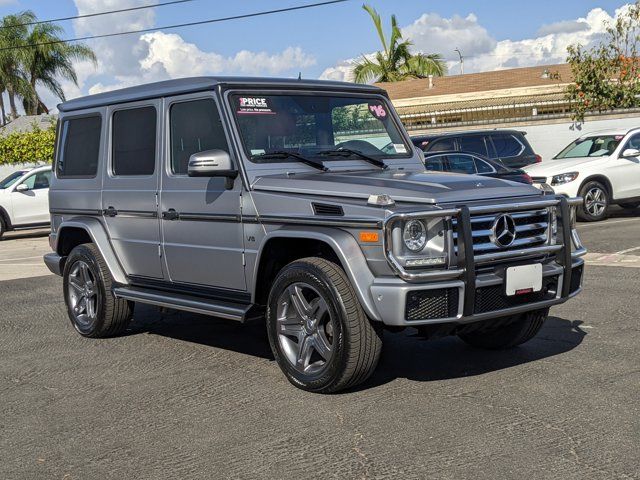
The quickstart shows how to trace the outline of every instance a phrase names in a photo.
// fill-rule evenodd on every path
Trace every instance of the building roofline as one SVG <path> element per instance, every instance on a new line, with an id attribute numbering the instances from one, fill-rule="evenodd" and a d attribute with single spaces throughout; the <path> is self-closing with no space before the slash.
<path id="1" fill-rule="evenodd" d="M 227 88 L 274 88 L 297 89 L 336 90 L 345 90 L 357 92 L 382 94 L 386 96 L 386 92 L 377 86 L 334 81 L 281 78 L 251 77 L 189 77 L 140 85 L 82 97 L 58 104 L 58 111 L 66 112 L 162 97 L 211 90 L 218 87 Z"/>

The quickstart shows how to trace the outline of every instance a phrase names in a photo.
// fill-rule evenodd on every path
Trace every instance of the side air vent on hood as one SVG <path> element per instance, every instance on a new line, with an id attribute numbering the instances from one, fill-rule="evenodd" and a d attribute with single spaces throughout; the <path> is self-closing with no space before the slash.
<path id="1" fill-rule="evenodd" d="M 315 215 L 324 216 L 344 216 L 344 212 L 342 207 L 338 205 L 325 204 L 317 203 L 313 203 L 312 205 Z"/>

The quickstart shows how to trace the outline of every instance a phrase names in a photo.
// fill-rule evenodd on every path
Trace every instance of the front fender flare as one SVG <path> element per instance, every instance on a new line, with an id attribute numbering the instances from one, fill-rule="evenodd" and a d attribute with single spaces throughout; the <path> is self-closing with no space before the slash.
<path id="1" fill-rule="evenodd" d="M 301 238 L 318 240 L 330 246 L 339 259 L 354 289 L 364 311 L 372 320 L 381 321 L 380 316 L 375 306 L 370 288 L 374 280 L 374 276 L 368 266 L 364 254 L 354 237 L 344 230 L 321 227 L 307 227 L 303 230 L 298 230 L 294 228 L 285 227 L 266 234 L 261 244 L 256 259 L 251 293 L 254 301 L 257 289 L 257 273 L 261 260 L 264 246 L 273 238 Z"/>
<path id="2" fill-rule="evenodd" d="M 100 252 L 115 282 L 124 285 L 129 283 L 123 269 L 118 260 L 111 244 L 104 226 L 98 219 L 90 217 L 76 217 L 69 220 L 63 221 L 57 229 L 55 250 L 60 255 L 60 241 L 66 229 L 74 228 L 86 231 Z"/>

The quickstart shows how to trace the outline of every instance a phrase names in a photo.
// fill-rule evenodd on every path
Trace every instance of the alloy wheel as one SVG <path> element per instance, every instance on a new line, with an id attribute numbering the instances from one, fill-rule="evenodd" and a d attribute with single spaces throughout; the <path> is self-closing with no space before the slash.
<path id="1" fill-rule="evenodd" d="M 99 299 L 99 294 L 95 278 L 88 264 L 83 261 L 79 260 L 73 266 L 69 274 L 68 280 L 69 286 L 68 290 L 69 300 L 69 305 L 74 316 L 79 325 L 86 326 L 90 325 L 96 319 Z"/>
<path id="2" fill-rule="evenodd" d="M 605 191 L 598 187 L 593 187 L 587 191 L 584 200 L 585 206 L 585 210 L 591 215 L 595 217 L 601 216 L 604 212 L 607 206 L 606 193 Z"/>
<path id="3" fill-rule="evenodd" d="M 334 341 L 334 321 L 329 310 L 328 304 L 316 289 L 307 283 L 297 282 L 288 286 L 280 296 L 278 301 L 276 325 L 279 345 L 289 363 L 298 371 L 305 374 L 317 374 L 326 368 L 333 353 Z"/>

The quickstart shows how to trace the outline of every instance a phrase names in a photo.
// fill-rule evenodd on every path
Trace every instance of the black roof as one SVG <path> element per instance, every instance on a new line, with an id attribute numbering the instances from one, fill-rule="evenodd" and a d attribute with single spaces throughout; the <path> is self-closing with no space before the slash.
<path id="1" fill-rule="evenodd" d="M 160 97 L 211 90 L 219 86 L 242 88 L 260 87 L 267 88 L 310 89 L 325 90 L 343 90 L 367 93 L 386 94 L 384 90 L 371 85 L 332 81 L 285 78 L 245 77 L 213 77 L 207 76 L 176 79 L 135 86 L 93 95 L 86 96 L 67 101 L 58 105 L 58 110 L 64 112 Z"/>
<path id="2" fill-rule="evenodd" d="M 430 139 L 446 137 L 450 136 L 473 135 L 485 134 L 498 133 L 518 133 L 526 136 L 526 132 L 514 129 L 481 129 L 479 130 L 455 131 L 434 133 L 430 133 L 422 135 L 411 135 L 411 139 Z"/>

